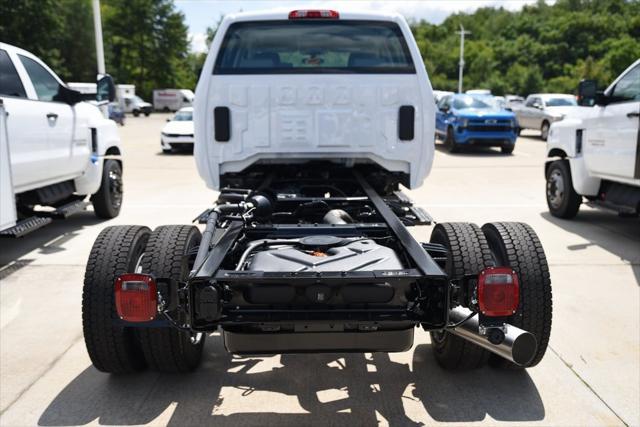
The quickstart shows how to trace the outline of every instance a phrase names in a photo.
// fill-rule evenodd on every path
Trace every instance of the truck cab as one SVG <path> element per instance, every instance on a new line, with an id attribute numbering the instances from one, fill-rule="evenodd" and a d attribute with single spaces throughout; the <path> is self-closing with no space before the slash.
<path id="1" fill-rule="evenodd" d="M 640 210 L 640 59 L 626 69 L 604 92 L 596 92 L 596 81 L 581 81 L 579 89 L 580 107 L 574 108 L 563 121 L 555 123 L 551 126 L 547 147 L 547 156 L 557 159 L 547 161 L 545 166 L 547 182 L 547 200 L 551 214 L 563 218 L 575 217 L 584 198 L 591 204 L 608 208 L 625 215 L 638 216 Z"/>
<path id="2" fill-rule="evenodd" d="M 2 192 L 3 215 L 0 225 L 0 235 L 12 236 L 21 235 L 51 221 L 52 216 L 65 216 L 85 207 L 85 196 L 91 196 L 97 216 L 108 218 L 118 215 L 122 198 L 122 173 L 120 143 L 115 123 L 104 118 L 98 107 L 82 100 L 82 94 L 67 87 L 57 75 L 41 60 L 28 52 L 0 42 L 0 85 L 2 152 L 3 160 L 2 179 L 8 188 Z M 97 100 L 105 103 L 113 99 L 115 90 L 111 78 L 107 76 L 98 82 Z M 55 208 L 53 212 L 36 211 L 37 205 Z"/>
<path id="3" fill-rule="evenodd" d="M 432 90 L 421 55 L 413 39 L 409 26 L 400 15 L 352 12 L 340 12 L 338 18 L 309 19 L 290 15 L 286 12 L 228 14 L 221 24 L 212 43 L 197 87 L 194 109 L 196 163 L 200 174 L 210 188 L 217 189 L 251 166 L 270 164 L 300 164 L 321 159 L 350 167 L 363 164 L 371 165 L 398 177 L 405 186 L 417 189 L 429 173 L 434 154 L 434 121 L 435 107 Z"/>

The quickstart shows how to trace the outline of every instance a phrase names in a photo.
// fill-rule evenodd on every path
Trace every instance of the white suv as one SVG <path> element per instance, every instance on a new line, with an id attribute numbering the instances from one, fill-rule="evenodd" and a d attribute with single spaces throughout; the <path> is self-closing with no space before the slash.
<path id="1" fill-rule="evenodd" d="M 195 157 L 200 174 L 210 188 L 217 189 L 225 185 L 225 179 L 256 164 L 275 163 L 298 163 L 321 159 L 348 165 L 370 163 L 402 177 L 403 184 L 411 188 L 419 187 L 430 171 L 434 150 L 434 122 L 435 108 L 431 86 L 417 45 L 406 41 L 412 39 L 411 31 L 403 16 L 387 14 L 340 12 L 339 18 L 305 19 L 284 11 L 280 12 L 231 14 L 225 17 L 214 38 L 197 87 L 194 108 L 195 140 Z"/>

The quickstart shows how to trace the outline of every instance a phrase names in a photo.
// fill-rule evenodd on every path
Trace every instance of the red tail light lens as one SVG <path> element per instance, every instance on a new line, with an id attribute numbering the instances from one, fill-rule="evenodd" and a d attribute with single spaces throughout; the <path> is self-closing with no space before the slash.
<path id="1" fill-rule="evenodd" d="M 122 319 L 129 322 L 146 322 L 154 319 L 157 312 L 157 286 L 154 280 L 150 275 L 142 274 L 123 274 L 117 278 L 114 286 L 115 290 L 115 300 L 118 316 Z"/>
<path id="2" fill-rule="evenodd" d="M 518 277 L 515 271 L 508 267 L 490 267 L 485 269 L 479 274 L 478 283 L 478 300 L 480 311 L 483 315 L 491 317 L 511 316 L 516 312 L 519 302 L 519 282 Z"/>
<path id="3" fill-rule="evenodd" d="M 291 19 L 339 19 L 339 12 L 332 10 L 294 10 L 289 13 L 288 18 Z"/>

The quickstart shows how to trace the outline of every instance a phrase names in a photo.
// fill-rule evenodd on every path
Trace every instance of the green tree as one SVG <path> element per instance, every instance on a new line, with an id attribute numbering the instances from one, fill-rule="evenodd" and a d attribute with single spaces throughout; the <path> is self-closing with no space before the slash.
<path id="1" fill-rule="evenodd" d="M 90 0 L 0 0 L 0 40 L 27 50 L 44 60 L 63 80 L 93 81 L 96 76 L 95 47 L 93 33 L 92 14 Z"/>
<path id="2" fill-rule="evenodd" d="M 137 93 L 149 98 L 153 89 L 170 87 L 193 88 L 197 78 L 190 69 L 187 59 L 189 43 L 187 26 L 184 22 L 184 15 L 176 10 L 172 0 L 103 0 L 102 7 L 104 24 L 105 54 L 107 64 L 120 83 L 135 83 Z"/>
<path id="3" fill-rule="evenodd" d="M 466 39 L 464 88 L 478 87 L 489 88 L 495 93 L 517 93 L 522 95 L 539 91 L 574 92 L 581 77 L 597 78 L 603 84 L 608 83 L 640 56 L 640 0 L 558 0 L 551 5 L 539 0 L 536 4 L 524 6 L 520 11 L 512 12 L 499 8 L 481 8 L 471 14 L 461 13 L 452 15 L 439 25 L 422 22 L 412 23 L 412 29 L 435 89 L 451 90 L 457 88 L 458 36 L 456 32 L 461 23 L 473 33 Z"/>

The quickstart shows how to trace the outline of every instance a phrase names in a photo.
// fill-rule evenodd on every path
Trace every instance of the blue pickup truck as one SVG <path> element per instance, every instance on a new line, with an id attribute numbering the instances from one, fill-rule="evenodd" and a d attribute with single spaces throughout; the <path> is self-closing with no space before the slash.
<path id="1" fill-rule="evenodd" d="M 447 95 L 439 101 L 436 117 L 436 138 L 443 140 L 448 151 L 453 152 L 459 151 L 463 146 L 492 146 L 501 147 L 502 153 L 509 154 L 513 152 L 517 135 L 518 124 L 514 113 L 502 108 L 489 96 L 476 96 L 464 94 Z"/>

